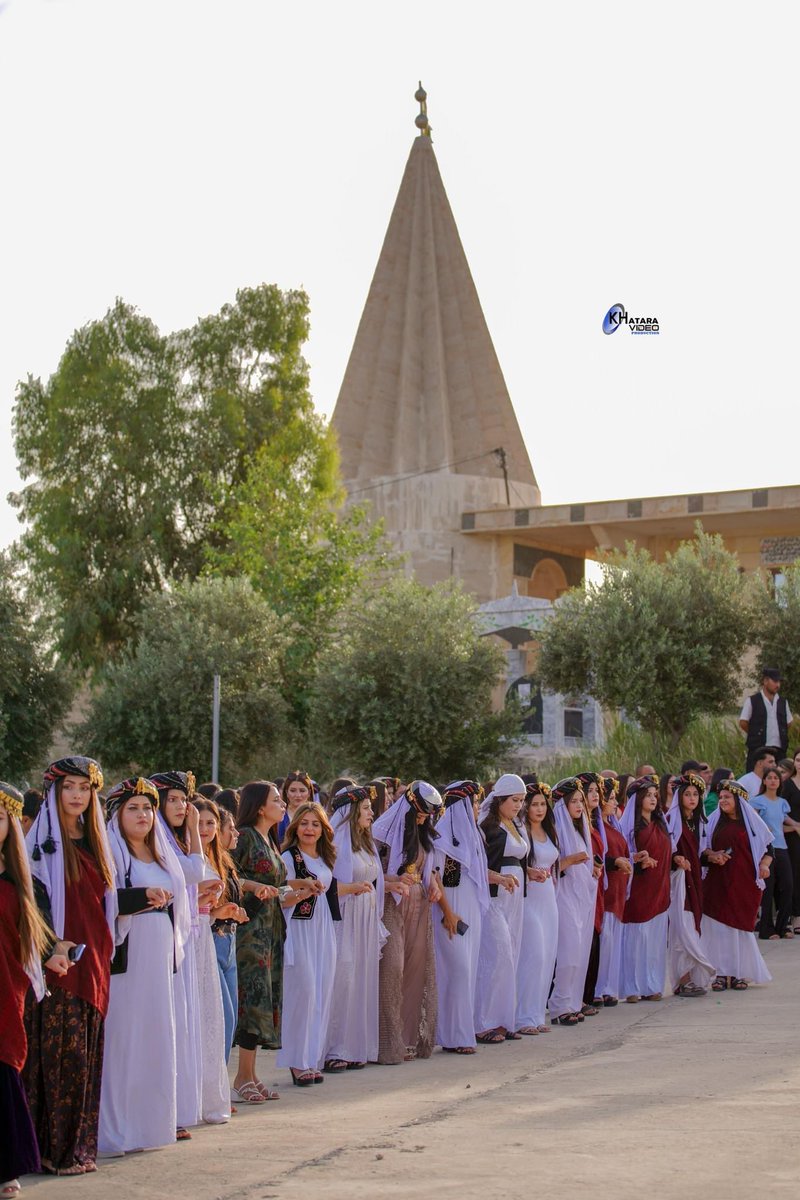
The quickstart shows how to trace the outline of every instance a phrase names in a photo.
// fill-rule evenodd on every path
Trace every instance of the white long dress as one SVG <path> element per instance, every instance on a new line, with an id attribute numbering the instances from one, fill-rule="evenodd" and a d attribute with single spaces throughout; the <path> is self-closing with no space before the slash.
<path id="1" fill-rule="evenodd" d="M 516 1029 L 544 1026 L 547 1001 L 553 977 L 558 941 L 558 909 L 553 874 L 544 882 L 528 881 L 526 898 L 524 902 L 522 941 L 516 976 L 517 994 Z M 559 851 L 548 837 L 544 842 L 535 841 L 534 846 L 535 866 L 557 871 Z"/>
<path id="2" fill-rule="evenodd" d="M 466 933 L 450 937 L 442 924 L 440 912 L 434 907 L 434 940 L 438 1001 L 436 1043 L 446 1048 L 475 1047 L 475 995 L 479 964 L 483 915 L 476 884 L 464 868 L 460 868 L 460 879 L 457 886 L 447 886 L 448 873 L 445 866 L 444 856 L 437 853 L 437 864 L 440 870 L 445 898 L 450 907 L 468 927 Z"/>
<path id="3" fill-rule="evenodd" d="M 717 972 L 713 963 L 708 958 L 705 941 L 697 931 L 695 925 L 694 914 L 685 908 L 686 886 L 684 870 L 676 870 L 671 873 L 671 901 L 670 905 L 667 947 L 667 966 L 669 985 L 673 990 L 678 986 L 682 977 L 688 973 L 693 984 L 706 988 L 710 987 Z"/>
<path id="4" fill-rule="evenodd" d="M 324 1065 L 337 956 L 334 925 L 326 895 L 316 896 L 311 919 L 295 918 L 293 908 L 286 911 L 287 934 L 284 952 L 282 1045 L 276 1056 L 276 1065 L 303 1071 L 319 1071 Z M 328 890 L 334 877 L 322 859 L 302 854 L 306 867 Z M 289 879 L 297 878 L 291 853 L 285 851 L 282 856 Z"/>
<path id="5" fill-rule="evenodd" d="M 224 1018 L 220 979 L 209 912 L 199 911 L 199 933 L 193 938 L 198 984 L 200 1031 L 201 1113 L 204 1122 L 218 1124 L 231 1119 L 230 1087 L 225 1056 Z"/>
<path id="6" fill-rule="evenodd" d="M 559 879 L 556 892 L 559 919 L 555 979 L 549 1002 L 551 1018 L 580 1012 L 583 1005 L 583 993 L 592 941 L 597 891 L 597 883 L 586 864 L 577 864 L 567 868 Z"/>
<path id="7" fill-rule="evenodd" d="M 176 1029 L 177 1061 L 177 1124 L 182 1127 L 198 1125 L 202 1118 L 201 1030 L 199 1010 L 199 992 L 194 941 L 199 932 L 199 918 L 195 891 L 190 890 L 188 895 L 191 914 L 192 931 L 182 964 L 173 977 Z M 177 857 L 187 885 L 196 885 L 206 877 L 205 858 L 199 854 L 186 855 L 178 852 Z"/>
<path id="8" fill-rule="evenodd" d="M 702 944 L 704 953 L 710 962 L 714 962 L 717 975 L 734 977 L 758 984 L 771 982 L 772 978 L 760 951 L 755 933 L 728 926 L 704 914 L 701 922 Z"/>
<path id="9" fill-rule="evenodd" d="M 174 939 L 171 918 L 165 910 L 132 915 L 128 941 L 127 971 L 111 976 L 109 1005 L 105 1025 L 105 1040 L 99 1122 L 99 1151 L 107 1155 L 165 1145 L 176 1141 L 176 1035 L 173 996 Z M 169 874 L 158 864 L 131 859 L 131 887 L 173 889 Z"/>
<path id="10" fill-rule="evenodd" d="M 382 928 L 378 912 L 378 897 L 374 890 L 366 894 L 340 896 L 341 922 L 334 923 L 337 951 L 335 978 L 325 1059 L 338 1059 L 348 1062 L 375 1062 L 378 1056 L 379 1020 L 378 980 Z M 377 879 L 378 861 L 369 850 L 352 851 L 352 883 L 369 882 L 374 885 Z M 323 896 L 319 902 L 327 908 L 327 902 Z"/>
<path id="11" fill-rule="evenodd" d="M 502 865 L 500 874 L 513 874 L 521 883 L 511 893 L 498 886 L 497 896 L 492 897 L 482 923 L 475 1010 L 475 1030 L 480 1033 L 498 1028 L 514 1031 L 516 1018 L 516 973 L 522 939 L 524 899 L 520 868 L 510 865 Z M 525 837 L 521 840 L 506 831 L 505 857 L 519 859 L 523 871 L 530 847 Z"/>

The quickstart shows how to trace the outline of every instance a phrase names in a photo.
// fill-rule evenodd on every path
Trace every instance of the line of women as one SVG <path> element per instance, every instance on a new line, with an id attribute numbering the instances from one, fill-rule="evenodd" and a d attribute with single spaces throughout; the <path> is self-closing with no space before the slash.
<path id="1" fill-rule="evenodd" d="M 294 771 L 280 784 L 256 780 L 216 802 L 197 794 L 191 772 L 169 771 L 123 781 L 101 798 L 102 774 L 95 760 L 74 755 L 50 764 L 40 813 L 23 843 L 21 793 L 0 782 L 0 1121 L 15 1134 L 0 1156 L 0 1196 L 14 1196 L 28 1170 L 77 1175 L 96 1170 L 98 1155 L 118 1155 L 189 1138 L 192 1125 L 227 1122 L 234 1104 L 263 1104 L 278 1097 L 258 1076 L 257 1050 L 273 1048 L 295 1087 L 314 1087 L 328 1075 L 431 1056 L 434 1046 L 458 1055 L 549 1032 L 552 1024 L 573 1027 L 620 1001 L 660 1001 L 668 985 L 683 998 L 770 979 L 753 932 L 773 857 L 773 833 L 732 778 L 719 782 L 717 809 L 705 819 L 702 778 L 689 772 L 676 778 L 662 804 L 657 776 L 641 775 L 619 793 L 619 781 L 586 771 L 554 786 L 503 773 L 487 793 L 472 780 L 453 781 L 440 791 L 426 782 L 336 780 L 323 806 L 308 774 Z M 226 1064 L 235 1044 L 239 1058 L 231 1091 Z"/>

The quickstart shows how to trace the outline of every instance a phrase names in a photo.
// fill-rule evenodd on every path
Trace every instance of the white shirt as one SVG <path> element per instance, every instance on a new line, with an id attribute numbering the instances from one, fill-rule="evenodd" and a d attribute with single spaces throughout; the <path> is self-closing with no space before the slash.
<path id="1" fill-rule="evenodd" d="M 737 782 L 748 790 L 748 799 L 751 800 L 760 793 L 762 783 L 762 779 L 754 772 L 749 772 L 741 777 Z"/>
<path id="2" fill-rule="evenodd" d="M 782 747 L 779 730 L 777 715 L 777 702 L 779 698 L 779 692 L 772 701 L 761 689 L 761 695 L 766 707 L 766 735 L 764 744 L 769 746 Z M 750 722 L 752 715 L 752 698 L 747 696 L 740 715 L 740 720 Z M 791 724 L 793 718 L 787 702 L 786 716 L 787 724 Z"/>

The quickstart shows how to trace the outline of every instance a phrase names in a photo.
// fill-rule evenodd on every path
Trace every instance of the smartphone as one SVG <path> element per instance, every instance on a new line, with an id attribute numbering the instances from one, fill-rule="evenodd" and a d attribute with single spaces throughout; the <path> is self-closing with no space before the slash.
<path id="1" fill-rule="evenodd" d="M 74 964 L 78 962 L 82 956 L 86 948 L 86 944 L 79 944 L 69 948 L 67 955 L 69 961 Z"/>
<path id="2" fill-rule="evenodd" d="M 727 848 L 726 848 L 724 852 L 725 853 L 730 857 L 732 857 L 734 853 L 734 848 L 735 847 L 731 846 Z"/>
<path id="3" fill-rule="evenodd" d="M 459 919 L 457 923 L 456 930 L 457 934 L 462 936 L 466 933 L 470 926 L 465 922 L 463 920 Z M 443 916 L 442 921 L 443 926 L 446 920 Z"/>
<path id="4" fill-rule="evenodd" d="M 599 867 L 603 866 L 603 859 L 599 855 L 595 854 L 593 857 L 594 864 Z"/>

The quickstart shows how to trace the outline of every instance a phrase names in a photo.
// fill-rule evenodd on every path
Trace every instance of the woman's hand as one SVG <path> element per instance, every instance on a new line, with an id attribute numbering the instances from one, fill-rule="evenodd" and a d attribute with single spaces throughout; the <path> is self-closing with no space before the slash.
<path id="1" fill-rule="evenodd" d="M 629 858 L 620 856 L 614 859 L 615 868 L 625 875 L 631 875 L 633 872 L 633 865 Z"/>
<path id="2" fill-rule="evenodd" d="M 538 867 L 528 867 L 527 872 L 528 880 L 534 882 L 546 882 L 550 875 L 549 869 Z"/>
<path id="3" fill-rule="evenodd" d="M 385 880 L 384 886 L 386 892 L 390 894 L 399 895 L 401 899 L 406 897 L 410 891 L 408 882 L 402 877 L 400 879 L 392 880 Z"/>
<path id="4" fill-rule="evenodd" d="M 708 862 L 714 865 L 723 866 L 729 861 L 729 856 L 723 851 L 708 850 L 706 853 L 706 858 Z"/>
<path id="5" fill-rule="evenodd" d="M 498 881 L 498 885 L 511 894 L 519 887 L 519 882 L 516 875 L 510 875 L 500 873 Z"/>
<path id="6" fill-rule="evenodd" d="M 759 867 L 759 879 L 765 880 L 769 878 L 770 874 L 770 868 L 771 858 L 766 858 L 761 860 Z"/>
<path id="7" fill-rule="evenodd" d="M 199 828 L 199 811 L 192 802 L 188 802 L 186 812 L 186 826 L 188 834 L 197 833 Z"/>
<path id="8" fill-rule="evenodd" d="M 603 869 L 601 865 L 595 864 L 594 863 L 592 873 L 595 880 L 599 879 L 602 873 L 603 873 Z"/>
<path id="9" fill-rule="evenodd" d="M 442 895 L 442 892 L 436 877 L 432 877 L 432 878 L 428 888 L 428 899 L 430 903 L 437 903 Z"/>
<path id="10" fill-rule="evenodd" d="M 270 899 L 275 899 L 279 896 L 278 888 L 270 885 L 264 885 L 255 883 L 255 881 L 250 881 L 254 885 L 248 889 L 258 900 L 263 901 Z"/>
<path id="11" fill-rule="evenodd" d="M 641 865 L 644 869 L 652 869 L 658 865 L 658 861 L 645 852 L 645 858 L 642 860 Z"/>
<path id="12" fill-rule="evenodd" d="M 151 909 L 161 909 L 167 906 L 173 898 L 172 893 L 162 888 L 147 888 L 146 893 L 148 904 Z"/>
<path id="13" fill-rule="evenodd" d="M 211 915 L 214 920 L 226 920 L 237 919 L 237 915 L 241 910 L 238 905 L 232 902 L 228 902 L 212 910 Z"/>
<path id="14" fill-rule="evenodd" d="M 632 860 L 634 864 L 643 864 L 645 860 L 649 857 L 648 852 L 644 850 L 634 852 L 632 856 Z"/>
<path id="15" fill-rule="evenodd" d="M 673 857 L 673 867 L 684 871 L 689 871 L 691 868 L 691 864 L 684 856 L 675 854 Z"/>
<path id="16" fill-rule="evenodd" d="M 70 968 L 74 965 L 68 957 L 68 950 L 74 947 L 76 943 L 68 941 L 57 941 L 53 949 L 53 953 L 45 962 L 44 966 L 58 976 L 63 976 L 67 974 Z"/>
<path id="17" fill-rule="evenodd" d="M 457 928 L 458 924 L 461 919 L 459 915 L 451 910 L 449 910 L 443 914 L 442 920 L 442 924 L 451 940 L 457 933 Z"/>

